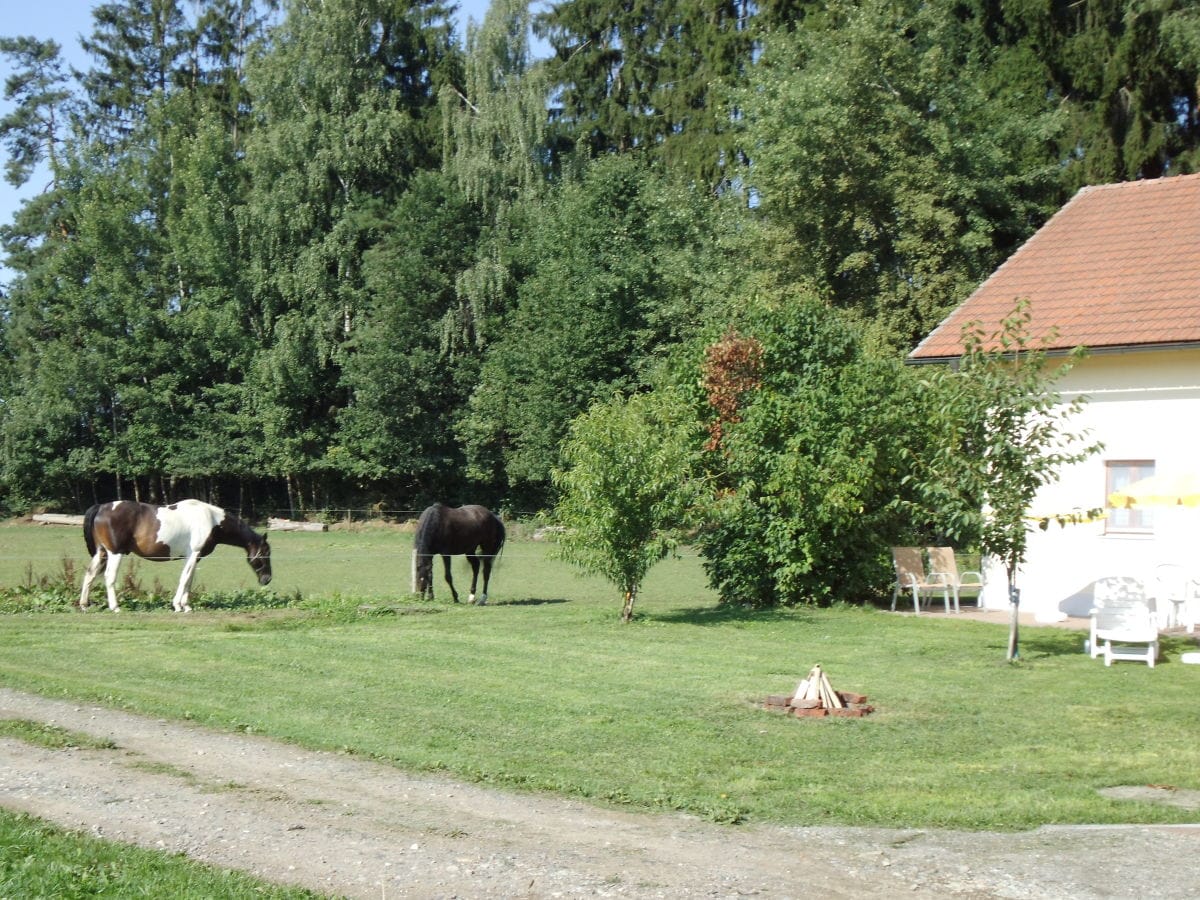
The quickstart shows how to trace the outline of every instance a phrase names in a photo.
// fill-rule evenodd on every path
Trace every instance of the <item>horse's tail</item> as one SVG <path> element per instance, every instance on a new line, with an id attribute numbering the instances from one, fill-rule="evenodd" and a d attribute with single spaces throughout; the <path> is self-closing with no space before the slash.
<path id="1" fill-rule="evenodd" d="M 84 516 L 83 531 L 85 542 L 89 557 L 93 557 L 97 551 L 94 533 L 94 522 L 102 504 L 94 504 L 86 511 Z"/>
<path id="2" fill-rule="evenodd" d="M 494 556 L 495 560 L 498 561 L 504 547 L 506 540 L 506 530 L 503 522 L 499 515 L 492 513 L 493 517 L 498 533 L 498 541 Z"/>

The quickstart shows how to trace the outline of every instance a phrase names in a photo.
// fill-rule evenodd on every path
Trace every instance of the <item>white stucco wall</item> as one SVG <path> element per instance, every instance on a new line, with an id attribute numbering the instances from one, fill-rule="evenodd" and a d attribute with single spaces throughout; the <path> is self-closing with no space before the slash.
<path id="1" fill-rule="evenodd" d="M 1089 398 L 1084 410 L 1071 421 L 1070 430 L 1090 429 L 1092 438 L 1104 442 L 1104 449 L 1081 464 L 1066 468 L 1058 481 L 1043 488 L 1030 512 L 1039 514 L 1106 506 L 1106 460 L 1154 460 L 1156 475 L 1200 471 L 1200 348 L 1092 355 L 1076 366 L 1057 386 L 1065 398 L 1080 392 Z M 1053 522 L 1045 532 L 1036 529 L 1030 536 L 1027 558 L 1017 577 L 1022 609 L 1048 621 L 1066 615 L 1087 616 L 1095 579 L 1106 576 L 1129 576 L 1141 579 L 1152 590 L 1156 565 L 1163 563 L 1193 564 L 1200 575 L 1200 508 L 1156 508 L 1152 535 L 1107 533 L 1104 522 L 1061 527 Z M 987 564 L 988 583 L 981 602 L 989 608 L 1008 608 L 1006 582 L 1002 566 Z"/>

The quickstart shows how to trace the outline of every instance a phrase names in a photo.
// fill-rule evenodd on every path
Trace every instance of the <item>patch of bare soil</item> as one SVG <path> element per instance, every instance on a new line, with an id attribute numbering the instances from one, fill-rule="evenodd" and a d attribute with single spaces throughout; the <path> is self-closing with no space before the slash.
<path id="1" fill-rule="evenodd" d="M 627 814 L 566 800 L 501 792 L 433 777 L 415 776 L 349 756 L 309 751 L 267 740 L 0 689 L 0 718 L 40 721 L 114 742 L 116 749 L 51 750 L 14 740 L 0 740 L 0 805 L 115 840 L 152 847 L 337 896 L 369 898 L 615 897 L 930 898 L 1185 898 L 1200 894 L 1200 827 L 1052 827 L 1016 834 L 846 828 L 722 827 L 684 817 Z"/>

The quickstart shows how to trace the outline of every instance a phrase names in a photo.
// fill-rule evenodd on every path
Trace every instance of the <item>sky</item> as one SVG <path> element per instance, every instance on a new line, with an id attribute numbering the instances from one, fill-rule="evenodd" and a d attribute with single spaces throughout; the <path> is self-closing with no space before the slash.
<path id="1" fill-rule="evenodd" d="M 5 0 L 3 14 L 0 18 L 0 34 L 7 37 L 32 36 L 41 40 L 52 39 L 59 43 L 68 66 L 83 70 L 89 68 L 90 60 L 79 47 L 80 38 L 92 32 L 92 10 L 104 0 Z M 0 223 L 9 223 L 22 201 L 45 188 L 47 179 L 44 173 L 35 173 L 28 183 L 18 190 L 0 177 Z M 468 19 L 481 23 L 490 0 L 458 0 L 457 24 L 461 33 Z M 11 71 L 7 59 L 0 58 L 0 80 L 7 79 Z M 6 115 L 12 107 L 0 91 L 0 116 Z M 0 266 L 0 285 L 10 277 L 8 270 Z M 0 147 L 0 159 L 5 159 L 4 152 Z"/>

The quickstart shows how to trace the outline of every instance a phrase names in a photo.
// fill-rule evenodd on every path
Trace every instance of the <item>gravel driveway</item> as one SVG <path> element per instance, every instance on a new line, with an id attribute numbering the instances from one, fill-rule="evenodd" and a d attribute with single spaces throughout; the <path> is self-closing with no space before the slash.
<path id="1" fill-rule="evenodd" d="M 333 895 L 360 898 L 622 897 L 921 898 L 1192 898 L 1200 895 L 1200 826 L 1049 827 L 1018 834 L 848 828 L 722 827 L 682 816 L 623 813 L 568 800 L 506 793 L 434 777 L 414 776 L 369 761 L 87 705 L 53 700 L 0 688 L 0 718 L 33 720 L 111 740 L 115 750 L 52 750 L 14 740 L 0 740 L 0 805 L 107 838 L 152 847 Z M 1200 806 L 1195 796 L 1170 796 L 1161 799 Z"/>

